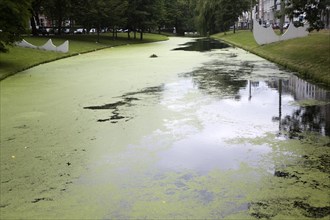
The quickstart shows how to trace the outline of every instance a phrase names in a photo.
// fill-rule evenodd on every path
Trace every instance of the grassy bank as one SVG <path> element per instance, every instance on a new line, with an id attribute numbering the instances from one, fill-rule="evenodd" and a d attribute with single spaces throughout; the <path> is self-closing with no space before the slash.
<path id="1" fill-rule="evenodd" d="M 153 34 L 144 34 L 144 40 L 135 39 L 127 40 L 127 34 L 119 34 L 118 39 L 113 40 L 111 34 L 102 34 L 100 36 L 99 43 L 97 43 L 98 35 L 67 35 L 59 37 L 58 36 L 40 37 L 25 37 L 24 39 L 37 46 L 45 44 L 48 39 L 51 38 L 56 46 L 62 44 L 65 40 L 69 40 L 69 53 L 62 53 L 17 47 L 10 47 L 8 53 L 0 53 L 0 80 L 16 73 L 40 64 L 71 56 L 111 47 L 129 44 L 133 44 L 154 42 L 169 39 L 165 36 Z"/>
<path id="2" fill-rule="evenodd" d="M 211 36 L 217 39 L 221 39 L 258 55 L 283 66 L 293 71 L 297 72 L 302 77 L 306 79 L 328 87 L 330 87 L 330 30 L 325 31 L 314 32 L 303 38 L 299 38 L 260 46 L 255 42 L 252 32 L 248 31 L 240 31 L 235 34 L 231 33 L 223 34 L 223 33 Z"/>

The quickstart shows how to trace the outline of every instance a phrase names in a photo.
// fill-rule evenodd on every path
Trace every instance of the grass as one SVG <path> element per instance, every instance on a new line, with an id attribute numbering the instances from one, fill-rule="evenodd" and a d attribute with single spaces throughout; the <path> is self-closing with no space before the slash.
<path id="1" fill-rule="evenodd" d="M 309 36 L 302 38 L 298 38 L 289 40 L 260 46 L 255 41 L 251 31 L 240 31 L 235 34 L 231 33 L 227 34 L 222 33 L 211 36 L 217 39 L 221 39 L 229 43 L 242 48 L 258 55 L 264 58 L 279 64 L 289 69 L 298 73 L 298 75 L 305 79 L 325 86 L 330 88 L 330 30 L 322 30 L 324 31 L 310 33 Z"/>
<path id="2" fill-rule="evenodd" d="M 127 40 L 127 34 L 118 34 L 118 39 L 113 40 L 111 34 L 100 34 L 99 43 L 97 43 L 98 35 L 70 35 L 60 36 L 38 37 L 24 37 L 28 42 L 38 46 L 45 44 L 50 37 L 56 46 L 61 45 L 65 40 L 69 40 L 69 52 L 65 54 L 62 53 L 33 49 L 17 47 L 10 47 L 8 53 L 0 53 L 0 80 L 16 73 L 40 64 L 50 62 L 55 60 L 93 51 L 111 47 L 129 44 L 148 43 L 165 40 L 169 39 L 165 36 L 154 34 L 144 34 L 144 40 L 135 39 Z"/>

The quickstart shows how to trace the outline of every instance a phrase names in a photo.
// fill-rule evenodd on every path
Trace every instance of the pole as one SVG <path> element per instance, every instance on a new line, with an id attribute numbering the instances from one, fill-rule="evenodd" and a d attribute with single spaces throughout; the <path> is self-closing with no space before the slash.
<path id="1" fill-rule="evenodd" d="M 280 33 L 282 34 L 284 33 L 284 29 L 283 26 L 284 28 L 285 16 L 285 1 L 283 0 L 281 0 L 281 4 L 280 7 L 281 5 L 280 14 L 281 14 L 280 21 Z"/>

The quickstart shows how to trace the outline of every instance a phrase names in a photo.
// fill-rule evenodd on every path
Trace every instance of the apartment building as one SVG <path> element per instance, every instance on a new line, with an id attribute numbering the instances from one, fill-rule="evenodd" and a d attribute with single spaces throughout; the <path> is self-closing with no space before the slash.
<path id="1" fill-rule="evenodd" d="M 256 14 L 257 19 L 261 21 L 263 23 L 269 25 L 273 24 L 277 24 L 279 23 L 279 19 L 276 16 L 277 12 L 279 12 L 281 8 L 281 0 L 259 0 L 257 8 L 257 16 Z M 285 22 L 289 22 L 289 19 L 286 15 L 285 20 Z"/>

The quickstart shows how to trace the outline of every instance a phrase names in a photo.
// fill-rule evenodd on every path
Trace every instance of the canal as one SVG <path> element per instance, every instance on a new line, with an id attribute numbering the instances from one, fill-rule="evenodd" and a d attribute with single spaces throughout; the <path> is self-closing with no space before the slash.
<path id="1" fill-rule="evenodd" d="M 129 45 L 78 56 L 39 66 L 15 75 L 0 82 L 1 90 L 1 188 L 0 207 L 1 219 L 17 218 L 38 219 L 250 219 L 292 218 L 296 219 L 321 218 L 327 219 L 330 214 L 330 182 L 330 91 L 302 80 L 294 74 L 272 63 L 245 51 L 216 41 L 196 40 L 188 38 L 172 38 L 168 41 L 142 45 Z"/>

